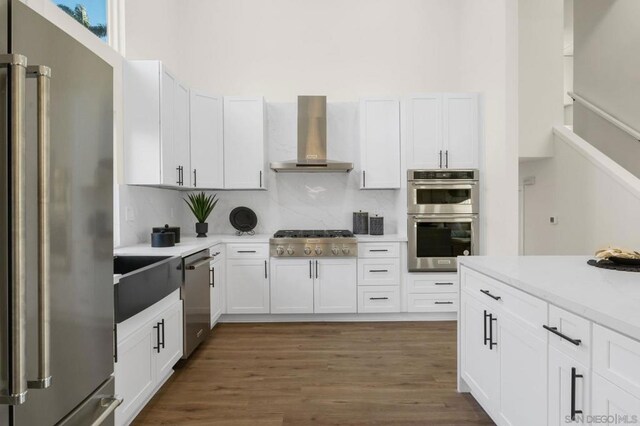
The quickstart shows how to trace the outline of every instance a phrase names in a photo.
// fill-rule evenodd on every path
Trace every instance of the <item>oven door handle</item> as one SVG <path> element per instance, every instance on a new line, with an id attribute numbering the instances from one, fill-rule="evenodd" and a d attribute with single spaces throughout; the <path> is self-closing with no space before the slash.
<path id="1" fill-rule="evenodd" d="M 411 186 L 418 189 L 473 189 L 477 186 L 477 182 L 460 183 L 454 184 L 435 183 L 411 182 Z"/>
<path id="2" fill-rule="evenodd" d="M 479 217 L 476 215 L 465 215 L 464 217 L 456 216 L 446 216 L 442 215 L 434 216 L 426 216 L 410 215 L 409 218 L 415 222 L 456 222 L 467 223 L 474 222 Z"/>

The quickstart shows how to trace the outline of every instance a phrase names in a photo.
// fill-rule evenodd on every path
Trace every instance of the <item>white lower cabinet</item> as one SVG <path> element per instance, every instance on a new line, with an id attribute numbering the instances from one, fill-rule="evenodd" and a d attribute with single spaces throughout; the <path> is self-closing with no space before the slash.
<path id="1" fill-rule="evenodd" d="M 214 259 L 210 264 L 210 304 L 211 308 L 210 317 L 210 327 L 213 328 L 225 311 L 226 303 L 225 287 L 226 273 L 226 265 L 224 251 L 224 247 L 220 245 L 211 248 L 210 251 Z"/>
<path id="2" fill-rule="evenodd" d="M 153 306 L 117 325 L 118 336 L 117 347 L 117 359 L 115 363 L 115 392 L 123 399 L 123 403 L 115 411 L 115 425 L 126 425 L 130 423 L 171 374 L 173 367 L 183 354 L 183 312 L 182 302 L 179 298 L 179 289 Z"/>
<path id="3" fill-rule="evenodd" d="M 370 286 L 358 286 L 358 313 L 392 313 L 400 311 L 400 291 L 399 286 L 387 286 L 374 285 Z"/>
<path id="4" fill-rule="evenodd" d="M 461 337 L 460 354 L 460 360 L 461 376 L 471 389 L 474 396 L 492 417 L 496 410 L 491 409 L 499 404 L 499 355 L 497 346 L 490 345 L 491 340 L 489 331 L 491 326 L 490 310 L 486 305 L 475 298 L 464 293 L 462 298 L 460 316 Z"/>
<path id="5" fill-rule="evenodd" d="M 227 276 L 226 289 L 227 313 L 232 314 L 257 314 L 270 312 L 268 265 L 268 259 L 258 258 L 238 259 L 234 258 L 227 261 Z"/>
<path id="6" fill-rule="evenodd" d="M 407 294 L 408 312 L 455 312 L 459 309 L 458 304 L 459 281 L 456 273 L 411 273 L 407 275 Z"/>
<path id="7" fill-rule="evenodd" d="M 547 419 L 547 341 L 539 338 L 514 318 L 498 312 L 491 317 L 493 336 L 498 354 L 499 362 L 500 393 L 499 414 L 501 424 L 517 426 L 535 426 L 544 425 Z"/>
<path id="8" fill-rule="evenodd" d="M 590 412 L 589 405 L 589 393 L 590 378 L 589 369 L 555 348 L 550 346 L 548 356 L 548 426 L 555 426 L 565 425 L 572 420 L 579 420 L 586 417 Z"/>
<path id="9" fill-rule="evenodd" d="M 314 313 L 357 313 L 357 268 L 355 259 L 329 258 L 316 259 L 314 265 Z"/>
<path id="10" fill-rule="evenodd" d="M 270 263 L 271 271 L 271 313 L 314 313 L 314 295 L 313 260 L 304 258 L 298 259 L 292 259 L 272 258 Z"/>
<path id="11" fill-rule="evenodd" d="M 630 393 L 612 383 L 598 374 L 594 372 L 592 384 L 592 409 L 591 413 L 593 417 L 598 417 L 598 424 L 610 425 L 625 424 L 634 424 L 640 422 L 640 395 Z M 594 419 L 593 424 L 597 424 Z"/>

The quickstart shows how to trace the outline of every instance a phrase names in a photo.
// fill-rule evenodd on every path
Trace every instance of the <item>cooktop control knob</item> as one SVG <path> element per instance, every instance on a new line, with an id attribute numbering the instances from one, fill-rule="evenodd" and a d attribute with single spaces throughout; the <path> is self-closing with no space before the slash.
<path id="1" fill-rule="evenodd" d="M 315 252 L 317 255 L 321 255 L 322 253 L 322 249 L 321 247 L 317 247 L 315 248 Z"/>
<path id="2" fill-rule="evenodd" d="M 284 253 L 284 248 L 280 246 L 276 248 L 276 251 L 277 255 L 283 255 Z"/>
<path id="3" fill-rule="evenodd" d="M 341 252 L 340 251 L 338 247 L 333 247 L 332 249 L 332 253 L 333 255 L 337 255 Z"/>
<path id="4" fill-rule="evenodd" d="M 304 248 L 304 251 L 305 255 L 310 255 L 312 251 L 310 247 L 309 248 L 308 246 Z"/>
<path id="5" fill-rule="evenodd" d="M 288 249 L 287 247 L 287 252 L 289 255 L 293 255 L 295 252 L 293 248 L 289 247 Z"/>
<path id="6" fill-rule="evenodd" d="M 343 247 L 342 250 L 343 254 L 347 255 L 348 254 L 350 253 L 350 249 L 347 247 Z"/>

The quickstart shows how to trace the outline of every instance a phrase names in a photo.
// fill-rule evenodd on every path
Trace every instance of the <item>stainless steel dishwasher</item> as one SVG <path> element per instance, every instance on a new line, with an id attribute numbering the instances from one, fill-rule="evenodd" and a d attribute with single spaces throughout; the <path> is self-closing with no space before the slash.
<path id="1" fill-rule="evenodd" d="M 183 359 L 188 358 L 195 349 L 205 340 L 208 335 L 210 319 L 210 312 L 209 267 L 211 258 L 209 249 L 195 253 L 183 259 L 184 271 L 184 278 L 181 290 L 181 295 L 183 302 L 183 333 L 184 337 L 183 346 Z"/>

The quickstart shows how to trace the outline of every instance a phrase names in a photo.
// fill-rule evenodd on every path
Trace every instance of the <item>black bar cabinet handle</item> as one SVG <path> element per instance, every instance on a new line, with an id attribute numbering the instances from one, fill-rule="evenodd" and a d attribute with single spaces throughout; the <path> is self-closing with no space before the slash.
<path id="1" fill-rule="evenodd" d="M 543 324 L 543 328 L 560 337 L 564 339 L 577 346 L 581 345 L 581 340 L 579 339 L 573 339 L 558 331 L 557 327 L 551 327 Z"/>
<path id="2" fill-rule="evenodd" d="M 215 288 L 214 275 L 214 268 L 210 268 L 210 286 Z"/>
<path id="3" fill-rule="evenodd" d="M 256 250 L 239 250 L 236 252 L 241 253 L 256 253 Z"/>
<path id="4" fill-rule="evenodd" d="M 264 276 L 266 280 L 268 278 L 267 271 L 267 262 L 265 259 L 264 264 L 264 268 L 265 276 Z"/>
<path id="5" fill-rule="evenodd" d="M 316 259 L 315 264 L 315 274 L 317 280 L 318 277 L 318 262 Z"/>
<path id="6" fill-rule="evenodd" d="M 369 272 L 374 273 L 382 273 L 387 272 L 389 271 L 385 269 L 382 269 L 378 270 L 369 270 Z"/>
<path id="7" fill-rule="evenodd" d="M 482 290 L 481 288 L 480 292 L 494 299 L 495 300 L 501 300 L 501 298 L 500 296 L 496 296 L 492 294 L 491 294 L 489 290 Z"/>
<path id="8" fill-rule="evenodd" d="M 259 187 L 262 188 L 262 171 L 259 171 Z"/>
<path id="9" fill-rule="evenodd" d="M 152 347 L 158 352 L 156 353 L 160 353 L 160 324 L 159 322 L 152 328 L 156 329 L 157 345 L 157 346 Z"/>
<path id="10" fill-rule="evenodd" d="M 571 373 L 571 421 L 575 420 L 576 414 L 581 414 L 584 412 L 581 410 L 576 410 L 576 378 L 583 378 L 583 375 L 579 374 L 576 374 L 576 368 L 572 366 Z"/>
<path id="11" fill-rule="evenodd" d="M 366 173 L 363 169 L 362 173 L 363 177 L 363 187 L 366 187 Z"/>
<path id="12" fill-rule="evenodd" d="M 177 185 L 181 185 L 181 167 L 179 166 L 176 168 L 177 172 Z"/>
<path id="13" fill-rule="evenodd" d="M 434 304 L 453 304 L 453 302 L 451 301 L 435 301 Z"/>
<path id="14" fill-rule="evenodd" d="M 197 171 L 195 168 L 193 171 L 193 175 L 194 179 L 193 186 L 196 187 L 197 185 Z"/>
<path id="15" fill-rule="evenodd" d="M 489 339 L 487 335 L 487 319 L 490 315 L 490 313 L 489 315 L 485 309 L 484 311 L 484 322 L 483 326 L 484 332 L 484 339 L 483 344 L 486 346 Z"/>
<path id="16" fill-rule="evenodd" d="M 309 260 L 309 277 L 310 279 L 314 278 L 312 276 L 312 260 Z"/>
<path id="17" fill-rule="evenodd" d="M 370 297 L 369 300 L 387 300 L 390 298 L 386 297 Z"/>
<path id="18" fill-rule="evenodd" d="M 440 150 L 439 153 L 439 167 L 441 170 L 442 166 L 442 150 Z"/>
<path id="19" fill-rule="evenodd" d="M 163 350 L 165 347 L 165 321 L 164 317 L 161 321 L 162 330 L 161 334 L 162 340 L 161 345 Z"/>
<path id="20" fill-rule="evenodd" d="M 454 283 L 452 282 L 437 282 L 434 284 L 439 286 L 443 285 L 454 285 Z"/>
<path id="21" fill-rule="evenodd" d="M 449 160 L 448 154 L 448 150 L 446 150 L 445 153 L 445 168 L 448 168 L 448 158 Z"/>
<path id="22" fill-rule="evenodd" d="M 368 251 L 373 252 L 388 252 L 388 249 L 371 249 Z"/>
<path id="23" fill-rule="evenodd" d="M 491 351 L 495 345 L 496 347 L 498 343 L 493 341 L 493 321 L 496 321 L 497 324 L 497 318 L 493 318 L 493 314 L 489 314 L 489 321 L 490 319 L 489 328 L 489 347 Z"/>

